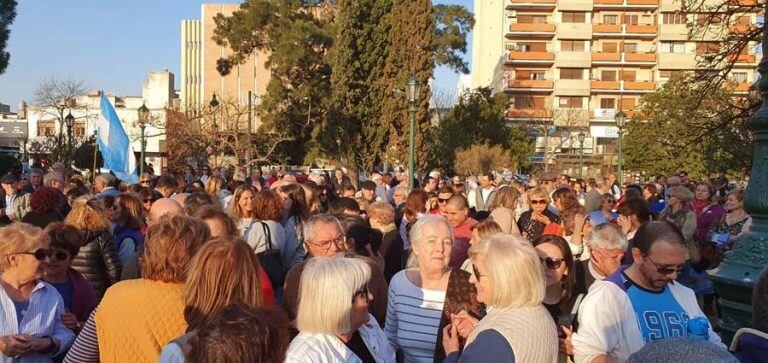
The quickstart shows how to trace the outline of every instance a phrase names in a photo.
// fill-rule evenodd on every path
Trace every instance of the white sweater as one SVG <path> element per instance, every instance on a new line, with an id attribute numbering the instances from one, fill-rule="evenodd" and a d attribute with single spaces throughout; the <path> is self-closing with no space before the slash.
<path id="1" fill-rule="evenodd" d="M 599 355 L 605 354 L 617 358 L 622 362 L 627 361 L 631 354 L 641 349 L 645 344 L 637 318 L 631 302 L 626 292 L 613 282 L 602 280 L 594 282 L 580 307 L 578 315 L 579 323 L 578 332 L 574 333 L 572 339 L 576 362 L 590 362 Z M 670 283 L 667 287 L 680 305 L 690 318 L 706 316 L 699 308 L 695 295 L 692 290 L 677 283 Z M 722 345 L 720 337 L 709 327 L 709 340 L 714 343 Z"/>
<path id="2" fill-rule="evenodd" d="M 314 334 L 302 332 L 291 341 L 286 354 L 285 363 L 362 363 L 361 359 L 356 355 L 336 336 L 328 334 Z M 385 335 L 373 316 L 369 316 L 369 322 L 360 327 L 358 331 L 367 348 L 377 363 L 395 363 L 395 352 L 389 344 Z"/>

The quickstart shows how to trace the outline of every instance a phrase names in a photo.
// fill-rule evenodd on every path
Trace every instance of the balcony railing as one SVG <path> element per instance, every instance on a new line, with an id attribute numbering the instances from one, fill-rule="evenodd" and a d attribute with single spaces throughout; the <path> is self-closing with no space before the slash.
<path id="1" fill-rule="evenodd" d="M 626 28 L 626 32 L 632 34 L 656 34 L 658 31 L 658 27 L 655 25 L 627 25 Z"/>
<path id="2" fill-rule="evenodd" d="M 624 1 L 622 0 L 595 0 L 593 1 L 595 5 L 623 5 Z"/>
<path id="3" fill-rule="evenodd" d="M 509 55 L 508 57 L 509 61 L 554 61 L 555 55 L 554 53 L 543 51 L 532 51 L 528 52 L 518 51 L 510 51 Z"/>
<path id="4" fill-rule="evenodd" d="M 539 108 L 535 108 L 519 109 L 511 108 L 507 110 L 507 117 L 512 118 L 552 118 L 552 111 L 547 109 Z"/>
<path id="5" fill-rule="evenodd" d="M 729 28 L 730 33 L 739 34 L 746 34 L 750 32 L 753 28 L 753 26 L 751 25 L 730 25 Z"/>
<path id="6" fill-rule="evenodd" d="M 655 62 L 656 60 L 656 54 L 654 53 L 625 53 L 625 61 L 628 62 Z"/>
<path id="7" fill-rule="evenodd" d="M 756 56 L 747 54 L 739 54 L 737 55 L 730 55 L 728 58 L 730 62 L 737 63 L 754 63 L 756 60 Z"/>
<path id="8" fill-rule="evenodd" d="M 592 91 L 654 91 L 656 88 L 655 82 L 651 81 L 591 81 L 590 83 Z"/>
<path id="9" fill-rule="evenodd" d="M 621 60 L 621 53 L 592 53 L 592 60 L 593 62 L 598 61 L 611 61 L 620 62 Z"/>
<path id="10" fill-rule="evenodd" d="M 659 4 L 659 0 L 627 0 L 627 5 L 646 5 L 651 6 L 653 5 L 658 6 Z"/>
<path id="11" fill-rule="evenodd" d="M 594 24 L 593 27 L 593 32 L 596 33 L 622 33 L 622 25 L 620 24 Z"/>
<path id="12" fill-rule="evenodd" d="M 508 88 L 517 88 L 548 89 L 552 89 L 554 83 L 550 80 L 510 80 L 508 84 Z"/>
<path id="13" fill-rule="evenodd" d="M 755 6 L 759 3 L 758 2 L 757 0 L 730 0 L 728 5 L 735 6 Z"/>
<path id="14" fill-rule="evenodd" d="M 616 81 L 591 81 L 591 89 L 608 90 L 617 90 L 621 89 L 620 82 Z"/>
<path id="15" fill-rule="evenodd" d="M 555 24 L 545 23 L 514 23 L 510 25 L 510 32 L 533 32 L 550 33 L 554 33 L 556 28 Z"/>
<path id="16" fill-rule="evenodd" d="M 623 81 L 623 86 L 625 90 L 648 91 L 655 91 L 655 82 L 649 81 Z"/>

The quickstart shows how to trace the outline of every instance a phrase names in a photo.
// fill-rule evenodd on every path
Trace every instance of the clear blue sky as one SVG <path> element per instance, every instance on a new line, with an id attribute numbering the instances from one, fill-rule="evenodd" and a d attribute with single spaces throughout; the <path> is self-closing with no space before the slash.
<path id="1" fill-rule="evenodd" d="M 40 80 L 49 77 L 65 78 L 70 77 L 84 81 L 89 89 L 103 89 L 121 95 L 141 95 L 141 86 L 148 71 L 168 69 L 177 76 L 177 89 L 180 72 L 180 21 L 184 19 L 200 19 L 200 4 L 208 2 L 241 3 L 237 0 L 202 1 L 198 0 L 140 0 L 118 1 L 68 0 L 18 0 L 17 17 L 12 26 L 8 50 L 11 54 L 11 62 L 5 74 L 0 75 L 0 103 L 10 104 L 12 110 L 16 110 L 21 100 L 31 101 L 36 86 Z M 439 68 L 436 72 L 436 88 L 454 94 L 458 75 L 447 69 Z M 473 3 L 468 0 L 435 0 L 434 3 L 463 4 L 471 9 Z M 467 60 L 471 59 L 468 48 Z"/>

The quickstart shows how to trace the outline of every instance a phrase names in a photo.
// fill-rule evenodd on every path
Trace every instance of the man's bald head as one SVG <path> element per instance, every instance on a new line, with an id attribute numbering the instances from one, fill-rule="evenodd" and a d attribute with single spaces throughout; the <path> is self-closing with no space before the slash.
<path id="1" fill-rule="evenodd" d="M 160 218 L 165 216 L 170 217 L 179 215 L 181 216 L 185 215 L 182 205 L 172 199 L 166 198 L 161 198 L 154 203 L 151 208 L 147 219 L 148 223 L 153 223 L 158 222 Z"/>
<path id="2" fill-rule="evenodd" d="M 177 193 L 173 195 L 172 195 L 170 199 L 172 199 L 178 203 L 183 206 L 186 199 L 189 195 L 189 193 Z"/>
<path id="3" fill-rule="evenodd" d="M 468 209 L 469 205 L 467 199 L 461 195 L 453 195 L 453 196 L 449 198 L 446 204 L 454 207 L 458 209 Z"/>

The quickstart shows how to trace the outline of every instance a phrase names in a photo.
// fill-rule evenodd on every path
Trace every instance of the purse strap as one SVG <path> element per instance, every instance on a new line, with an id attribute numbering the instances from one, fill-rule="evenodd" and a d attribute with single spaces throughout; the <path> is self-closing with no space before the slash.
<path id="1" fill-rule="evenodd" d="M 258 222 L 262 225 L 262 226 L 266 240 L 267 240 L 268 249 L 266 250 L 273 250 L 273 248 L 271 239 L 271 231 L 269 227 L 265 222 L 261 221 Z"/>

